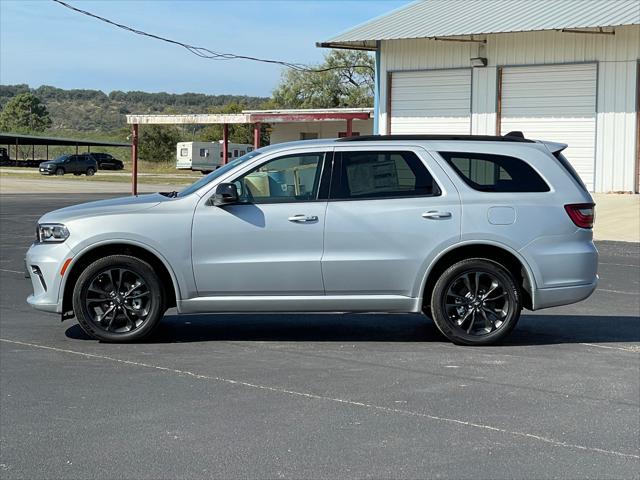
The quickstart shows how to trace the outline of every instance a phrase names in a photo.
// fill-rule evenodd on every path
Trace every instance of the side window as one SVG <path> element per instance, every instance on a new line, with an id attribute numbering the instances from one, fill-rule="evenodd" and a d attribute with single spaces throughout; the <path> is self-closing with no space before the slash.
<path id="1" fill-rule="evenodd" d="M 200 155 L 199 156 L 203 158 L 209 157 L 209 150 L 205 148 L 201 148 L 199 152 Z"/>
<path id="2" fill-rule="evenodd" d="M 188 149 L 186 148 L 181 148 L 180 151 L 180 156 L 184 157 L 188 156 Z"/>
<path id="3" fill-rule="evenodd" d="M 317 200 L 322 168 L 324 161 L 325 153 L 310 153 L 306 154 L 291 155 L 280 157 L 263 164 L 235 181 L 241 201 L 248 203 L 281 203 Z"/>
<path id="4" fill-rule="evenodd" d="M 524 161 L 514 157 L 490 154 L 451 152 L 439 152 L 440 154 L 464 181 L 467 185 L 476 190 L 488 192 L 546 192 L 550 190 L 547 184 L 533 168 Z"/>
<path id="5" fill-rule="evenodd" d="M 342 152 L 336 171 L 331 190 L 331 199 L 367 199 L 420 196 L 435 196 L 441 193 L 439 188 L 425 166 L 415 153 L 406 151 L 360 151 L 358 152 Z"/>

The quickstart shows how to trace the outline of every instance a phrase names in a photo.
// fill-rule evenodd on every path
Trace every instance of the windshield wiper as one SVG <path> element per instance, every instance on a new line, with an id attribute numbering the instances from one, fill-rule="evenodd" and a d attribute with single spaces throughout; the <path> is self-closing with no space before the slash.
<path id="1" fill-rule="evenodd" d="M 178 192 L 176 191 L 173 191 L 169 192 L 158 192 L 162 195 L 170 198 L 174 198 L 178 196 Z"/>

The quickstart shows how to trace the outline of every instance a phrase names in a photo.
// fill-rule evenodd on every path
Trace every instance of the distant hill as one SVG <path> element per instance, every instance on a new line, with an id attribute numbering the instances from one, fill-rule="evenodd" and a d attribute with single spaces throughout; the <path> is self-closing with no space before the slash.
<path id="1" fill-rule="evenodd" d="M 18 85 L 0 85 L 0 109 L 15 95 L 25 92 L 32 92 L 47 106 L 53 123 L 51 131 L 62 131 L 93 132 L 110 134 L 122 130 L 126 125 L 125 115 L 129 113 L 203 113 L 212 108 L 219 107 L 233 103 L 241 104 L 245 109 L 258 108 L 269 99 L 261 97 L 226 95 L 210 95 L 194 93 L 175 94 L 134 91 L 128 92 L 114 91 L 107 94 L 99 90 L 74 89 L 68 90 L 45 85 L 34 89 L 25 84 Z"/>

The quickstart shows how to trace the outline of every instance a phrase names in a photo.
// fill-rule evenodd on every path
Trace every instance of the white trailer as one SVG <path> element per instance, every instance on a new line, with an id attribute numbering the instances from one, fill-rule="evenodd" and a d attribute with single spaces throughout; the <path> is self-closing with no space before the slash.
<path id="1" fill-rule="evenodd" d="M 223 164 L 223 148 L 222 141 L 216 142 L 183 142 L 177 143 L 176 158 L 177 158 L 176 169 L 185 169 L 207 173 L 214 170 Z M 253 146 L 249 144 L 228 143 L 228 162 L 238 158 L 253 150 Z"/>

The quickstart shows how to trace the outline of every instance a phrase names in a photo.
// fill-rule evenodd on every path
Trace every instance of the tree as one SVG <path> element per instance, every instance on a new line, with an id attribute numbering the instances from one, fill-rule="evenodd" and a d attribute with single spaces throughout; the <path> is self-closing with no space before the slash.
<path id="1" fill-rule="evenodd" d="M 175 161 L 176 155 L 176 145 L 181 139 L 181 132 L 177 127 L 169 125 L 143 125 L 140 127 L 139 150 L 139 159 L 152 162 L 168 162 Z"/>
<path id="2" fill-rule="evenodd" d="M 374 60 L 369 54 L 363 51 L 332 50 L 325 58 L 323 63 L 313 69 L 317 71 L 306 71 L 288 70 L 284 72 L 280 84 L 273 92 L 273 99 L 274 105 L 280 108 L 308 108 L 367 107 L 373 106 L 373 101 L 375 77 Z"/>
<path id="3" fill-rule="evenodd" d="M 41 132 L 49 128 L 52 124 L 47 107 L 40 101 L 40 99 L 31 93 L 21 93 L 9 100 L 0 114 L 0 130 L 10 132 L 20 132 L 24 133 L 37 132 Z"/>

